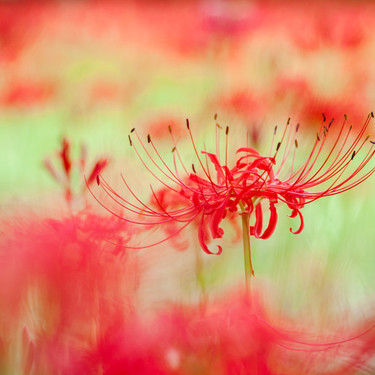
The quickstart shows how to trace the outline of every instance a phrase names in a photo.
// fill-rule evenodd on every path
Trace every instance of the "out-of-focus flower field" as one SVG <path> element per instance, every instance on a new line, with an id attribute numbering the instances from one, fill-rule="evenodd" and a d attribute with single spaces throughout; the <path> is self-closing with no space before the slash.
<path id="1" fill-rule="evenodd" d="M 292 163 L 303 164 L 333 118 L 332 128 L 339 129 L 344 122 L 358 133 L 375 108 L 375 4 L 370 1 L 158 1 L 0 1 L 0 374 L 300 374 L 370 374 L 375 372 L 375 272 L 374 223 L 375 213 L 374 176 L 343 194 L 320 198 L 302 209 L 305 227 L 300 234 L 291 234 L 299 228 L 299 218 L 290 218 L 290 207 L 277 202 L 278 222 L 270 239 L 250 238 L 255 276 L 251 278 L 251 293 L 245 293 L 241 215 L 226 217 L 220 225 L 225 235 L 207 243 L 210 249 L 222 246 L 222 255 L 210 255 L 201 250 L 202 229 L 195 220 L 182 231 L 161 225 L 134 225 L 125 220 L 142 221 L 117 204 L 113 215 L 105 209 L 114 207 L 103 186 L 141 206 L 144 201 L 150 217 L 157 210 L 166 221 L 172 220 L 156 190 L 163 186 L 155 175 L 162 158 L 173 171 L 175 160 L 181 158 L 191 170 L 199 166 L 189 134 L 191 130 L 197 149 L 227 156 L 228 164 L 236 162 L 236 149 L 247 146 L 265 155 L 275 148 L 288 122 L 299 132 Z M 362 136 L 375 141 L 373 119 Z M 178 204 L 167 191 L 162 200 L 173 208 Z M 320 157 L 324 161 L 333 145 L 327 138 L 328 148 Z M 347 159 L 357 162 L 358 145 Z M 368 161 L 368 171 L 375 167 L 374 158 Z M 147 245 L 172 237 L 156 246 Z M 178 216 L 173 225 L 185 222 Z M 267 210 L 265 224 L 272 220 Z"/>

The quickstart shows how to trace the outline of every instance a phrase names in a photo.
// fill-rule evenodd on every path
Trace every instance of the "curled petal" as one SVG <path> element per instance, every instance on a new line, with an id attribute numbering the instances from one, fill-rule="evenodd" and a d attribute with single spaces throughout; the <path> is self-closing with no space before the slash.
<path id="1" fill-rule="evenodd" d="M 205 216 L 203 212 L 199 227 L 198 236 L 201 247 L 205 253 L 212 255 L 220 255 L 222 252 L 222 247 L 218 245 L 218 251 L 215 253 L 209 250 L 206 243 L 206 237 L 207 231 L 206 231 L 204 218 Z"/>
<path id="2" fill-rule="evenodd" d="M 249 156 L 244 156 L 240 158 L 239 158 L 236 163 L 236 168 L 241 169 L 245 168 L 245 169 L 249 171 L 253 171 L 257 168 L 259 168 L 263 170 L 268 171 L 272 170 L 272 163 L 274 163 L 274 159 L 273 158 L 265 157 L 258 157 L 251 163 L 250 164 L 247 160 Z M 245 160 L 245 162 L 242 161 Z"/>
<path id="3" fill-rule="evenodd" d="M 241 152 L 245 152 L 255 156 L 259 156 L 259 152 L 256 150 L 252 148 L 248 147 L 243 147 L 239 148 L 236 152 L 237 153 Z"/>
<path id="4" fill-rule="evenodd" d="M 213 238 L 222 238 L 222 237 L 224 233 L 223 229 L 219 227 L 220 223 L 224 217 L 225 215 L 225 205 L 224 208 L 220 208 L 214 211 L 210 218 L 210 229 L 212 237 Z"/>
<path id="5" fill-rule="evenodd" d="M 299 215 L 300 219 L 300 224 L 299 228 L 295 231 L 292 230 L 292 228 L 290 228 L 290 232 L 294 234 L 298 234 L 301 233 L 304 227 L 304 222 L 302 213 L 298 209 L 294 209 L 290 217 L 294 218 L 295 216 L 296 218 L 297 214 Z"/>
<path id="6" fill-rule="evenodd" d="M 275 229 L 277 222 L 277 218 L 278 218 L 276 209 L 275 204 L 274 202 L 270 202 L 269 206 L 270 212 L 270 216 L 269 223 L 267 228 L 263 233 L 260 238 L 262 239 L 266 239 L 270 237 L 273 233 Z"/>
<path id="7" fill-rule="evenodd" d="M 262 210 L 261 203 L 259 203 L 256 205 L 255 212 L 255 216 L 256 220 L 254 226 L 251 226 L 250 229 L 250 234 L 255 236 L 256 238 L 260 238 L 263 225 L 263 215 Z"/>

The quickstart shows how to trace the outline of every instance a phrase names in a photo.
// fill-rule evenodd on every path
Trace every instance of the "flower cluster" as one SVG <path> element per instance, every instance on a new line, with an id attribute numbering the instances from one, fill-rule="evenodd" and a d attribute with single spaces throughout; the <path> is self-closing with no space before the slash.
<path id="1" fill-rule="evenodd" d="M 131 202 L 129 198 L 122 196 L 112 189 L 101 175 L 100 184 L 109 197 L 128 212 L 121 217 L 127 222 L 144 225 L 168 224 L 181 225 L 159 243 L 170 238 L 194 221 L 199 222 L 199 239 L 201 247 L 206 253 L 213 254 L 207 245 L 210 239 L 222 238 L 224 233 L 220 226 L 224 218 L 228 217 L 232 219 L 236 215 L 246 216 L 248 225 L 247 231 L 256 238 L 267 239 L 274 233 L 278 218 L 276 204 L 282 202 L 291 209 L 290 218 L 300 217 L 299 229 L 289 231 L 295 234 L 300 233 L 304 227 L 302 208 L 320 198 L 335 195 L 351 189 L 365 180 L 375 171 L 375 166 L 368 166 L 375 152 L 373 142 L 367 132 L 373 113 L 370 113 L 362 127 L 353 134 L 354 128 L 348 124 L 346 115 L 341 125 L 337 127 L 333 120 L 328 123 L 324 115 L 321 127 L 317 133 L 311 150 L 304 162 L 296 166 L 297 135 L 300 125 L 292 126 L 289 118 L 280 139 L 276 144 L 277 128 L 275 128 L 269 155 L 263 156 L 252 147 L 241 147 L 236 152 L 236 160 L 233 167 L 228 167 L 228 139 L 229 127 L 225 131 L 225 161 L 221 164 L 218 143 L 216 154 L 203 151 L 199 154 L 187 119 L 187 128 L 201 172 L 193 164 L 191 173 L 183 162 L 171 129 L 169 128 L 174 145 L 173 151 L 174 167 L 170 167 L 159 153 L 149 134 L 147 140 L 153 151 L 148 149 L 134 128 L 129 136 L 130 143 L 145 167 L 164 187 L 156 192 L 151 186 L 153 204 L 147 203 L 140 200 L 124 179 L 124 183 L 136 202 Z M 268 224 L 264 228 L 264 202 L 268 202 L 269 214 Z M 118 215 L 115 211 L 98 199 L 101 204 L 111 212 Z M 139 142 L 140 150 L 133 141 L 133 133 Z M 138 214 L 142 220 L 132 218 L 131 214 Z M 141 152 L 141 148 L 147 156 L 149 164 Z M 222 247 L 218 246 L 217 254 L 222 253 Z M 250 219 L 255 222 L 251 226 Z"/>

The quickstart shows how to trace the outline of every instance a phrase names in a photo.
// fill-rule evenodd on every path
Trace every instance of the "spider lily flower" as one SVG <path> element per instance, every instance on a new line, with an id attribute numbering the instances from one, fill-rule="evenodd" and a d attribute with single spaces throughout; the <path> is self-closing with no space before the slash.
<path id="1" fill-rule="evenodd" d="M 55 165 L 51 158 L 46 158 L 44 161 L 44 166 L 54 180 L 63 188 L 65 195 L 65 199 L 69 205 L 71 204 L 73 197 L 79 193 L 83 196 L 86 186 L 82 185 L 80 192 L 75 192 L 72 179 L 72 170 L 75 168 L 79 169 L 81 174 L 84 174 L 86 169 L 87 149 L 83 143 L 81 146 L 81 154 L 79 160 L 72 159 L 71 150 L 71 143 L 66 137 L 62 141 L 61 149 L 57 154 L 55 158 L 59 160 L 59 164 Z M 91 170 L 86 181 L 86 185 L 91 185 L 96 181 L 98 181 L 98 174 L 108 166 L 108 159 L 102 158 L 96 161 Z"/>
<path id="2" fill-rule="evenodd" d="M 156 243 L 160 243 L 176 235 L 192 222 L 199 222 L 198 235 L 201 247 L 207 254 L 220 254 L 223 248 L 218 245 L 217 252 L 210 250 L 207 244 L 212 239 L 222 238 L 224 233 L 220 226 L 223 220 L 238 215 L 242 216 L 244 241 L 248 243 L 248 252 L 250 253 L 249 236 L 264 239 L 269 238 L 274 232 L 278 219 L 276 203 L 285 203 L 291 210 L 290 218 L 299 217 L 299 225 L 296 230 L 289 229 L 294 234 L 300 233 L 304 227 L 302 208 L 320 198 L 342 193 L 360 184 L 374 173 L 375 166 L 368 166 L 375 153 L 373 142 L 367 132 L 373 113 L 370 113 L 360 131 L 348 124 L 346 115 L 341 125 L 336 126 L 333 120 L 329 124 L 324 115 L 322 124 L 313 142 L 312 149 L 303 163 L 296 166 L 295 156 L 298 145 L 297 136 L 300 125 L 292 126 L 289 119 L 279 140 L 276 144 L 277 128 L 275 128 L 269 153 L 265 157 L 252 147 L 241 147 L 235 152 L 236 159 L 232 168 L 228 167 L 228 139 L 229 127 L 225 131 L 225 162 L 220 161 L 220 142 L 217 141 L 216 154 L 205 151 L 198 152 L 188 121 L 187 128 L 198 163 L 199 171 L 193 163 L 191 172 L 183 162 L 171 130 L 174 166 L 170 167 L 159 153 L 150 136 L 147 137 L 148 148 L 142 141 L 137 132 L 133 129 L 129 138 L 130 142 L 145 168 L 164 186 L 157 192 L 151 187 L 153 204 L 142 202 L 123 178 L 124 183 L 136 202 L 131 202 L 128 196 L 122 196 L 112 189 L 101 175 L 100 185 L 110 198 L 130 214 L 136 214 L 142 219 L 134 219 L 129 215 L 121 215 L 125 221 L 146 226 L 170 223 L 179 226 L 173 233 Z M 268 203 L 269 216 L 268 223 L 264 226 L 265 203 Z M 97 198 L 100 204 L 116 215 L 120 215 Z M 249 254 L 249 270 L 254 274 Z M 221 129 L 217 125 L 217 140 Z"/>

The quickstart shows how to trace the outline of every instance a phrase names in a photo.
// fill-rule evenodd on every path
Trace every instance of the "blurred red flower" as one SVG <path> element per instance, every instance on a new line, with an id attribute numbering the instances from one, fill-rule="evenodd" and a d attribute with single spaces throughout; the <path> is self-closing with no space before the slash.
<path id="1" fill-rule="evenodd" d="M 83 143 L 81 146 L 81 154 L 79 160 L 73 160 L 71 153 L 71 143 L 67 138 L 63 138 L 62 142 L 61 149 L 57 154 L 57 158 L 61 166 L 57 169 L 51 158 L 46 158 L 44 161 L 44 166 L 54 180 L 60 185 L 61 185 L 64 191 L 66 201 L 70 204 L 75 193 L 72 178 L 72 167 L 79 169 L 82 175 L 85 173 L 87 160 L 87 148 Z M 108 166 L 108 158 L 99 158 L 94 164 L 86 179 L 86 185 L 89 186 L 98 180 L 98 175 Z M 80 193 L 83 194 L 86 188 L 85 184 L 83 184 L 80 189 Z"/>

